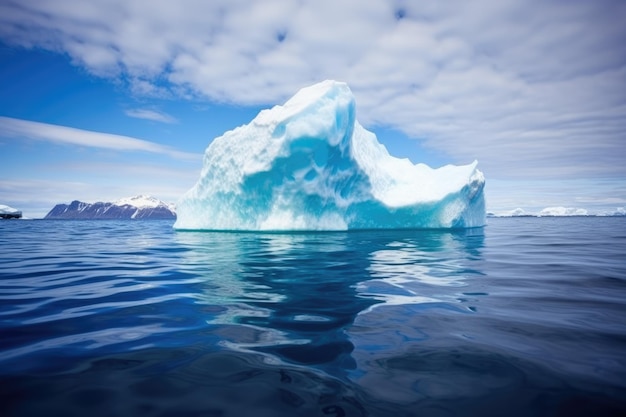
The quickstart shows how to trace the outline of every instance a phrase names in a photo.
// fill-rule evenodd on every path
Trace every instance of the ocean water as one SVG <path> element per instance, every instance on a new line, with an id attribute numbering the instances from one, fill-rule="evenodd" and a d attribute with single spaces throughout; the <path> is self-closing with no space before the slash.
<path id="1" fill-rule="evenodd" d="M 574 218 L 491 219 L 485 228 L 450 231 L 373 231 L 287 234 L 176 232 L 169 221 L 0 221 L 0 416 L 569 416 L 626 416 L 626 218 Z"/>

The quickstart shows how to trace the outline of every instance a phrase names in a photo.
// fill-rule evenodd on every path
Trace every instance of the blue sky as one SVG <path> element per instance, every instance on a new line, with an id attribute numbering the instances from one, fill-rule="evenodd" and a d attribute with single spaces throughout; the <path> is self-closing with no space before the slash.
<path id="1" fill-rule="evenodd" d="M 437 167 L 448 163 L 465 164 L 477 159 L 487 179 L 487 210 L 503 213 L 520 207 L 530 213 L 552 206 L 583 208 L 591 213 L 610 212 L 626 205 L 626 70 L 626 2 L 618 0 L 581 1 L 540 0 L 416 1 L 202 1 L 198 0 L 160 1 L 116 0 L 81 2 L 65 1 L 4 0 L 0 5 L 0 202 L 22 210 L 27 217 L 41 217 L 55 205 L 77 199 L 90 202 L 109 201 L 137 194 L 150 194 L 173 203 L 194 184 L 200 172 L 202 153 L 214 137 L 250 121 L 261 109 L 282 103 L 301 88 L 327 78 L 348 82 L 357 100 L 357 119 L 396 155 Z"/>

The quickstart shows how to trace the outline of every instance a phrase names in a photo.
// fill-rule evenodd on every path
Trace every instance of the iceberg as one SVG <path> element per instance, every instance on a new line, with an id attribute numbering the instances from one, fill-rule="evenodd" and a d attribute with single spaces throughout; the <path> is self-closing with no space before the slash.
<path id="1" fill-rule="evenodd" d="M 18 218 L 18 219 L 22 217 L 22 212 L 18 210 L 7 205 L 0 204 L 0 218 L 3 219 L 13 219 Z"/>
<path id="2" fill-rule="evenodd" d="M 556 206 L 558 207 L 547 207 L 543 209 L 539 212 L 538 216 L 543 217 L 549 217 L 572 216 L 589 216 L 588 210 L 580 208 L 568 207 Z"/>
<path id="3" fill-rule="evenodd" d="M 373 133 L 362 127 L 356 119 L 356 106 L 354 96 L 346 83 L 328 80 L 302 89 L 283 105 L 263 110 L 248 124 L 227 132 L 212 141 L 205 152 L 199 181 L 177 201 L 177 219 L 173 228 L 183 230 L 297 231 L 415 228 L 464 228 L 485 226 L 484 176 L 477 168 L 477 162 L 462 166 L 449 165 L 435 169 L 391 156 Z"/>

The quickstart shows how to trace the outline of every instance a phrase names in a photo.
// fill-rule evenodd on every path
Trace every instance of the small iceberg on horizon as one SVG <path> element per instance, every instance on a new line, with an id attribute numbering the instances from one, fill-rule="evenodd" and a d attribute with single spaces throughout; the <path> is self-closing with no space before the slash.
<path id="1" fill-rule="evenodd" d="M 0 204 L 0 219 L 18 219 L 22 218 L 22 213 L 21 211 L 7 205 Z"/>
<path id="2" fill-rule="evenodd" d="M 301 90 L 283 105 L 261 111 L 252 122 L 225 133 L 213 141 L 205 151 L 200 179 L 177 203 L 177 219 L 173 228 L 186 230 L 304 231 L 415 228 L 464 228 L 484 226 L 486 217 L 483 191 L 485 182 L 483 174 L 476 168 L 477 162 L 462 166 L 449 165 L 435 169 L 391 156 L 373 133 L 362 127 L 356 119 L 355 98 L 346 83 L 327 80 Z"/>

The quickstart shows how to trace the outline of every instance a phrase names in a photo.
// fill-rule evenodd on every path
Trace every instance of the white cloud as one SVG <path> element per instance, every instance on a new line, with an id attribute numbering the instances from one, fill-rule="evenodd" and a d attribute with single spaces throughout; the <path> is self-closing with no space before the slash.
<path id="1" fill-rule="evenodd" d="M 172 148 L 144 140 L 121 135 L 97 132 L 56 125 L 0 116 L 0 132 L 3 137 L 12 138 L 22 138 L 47 141 L 56 143 L 117 150 L 122 151 L 139 151 L 163 154 L 177 159 L 200 160 L 200 155 L 182 152 L 176 150 Z"/>
<path id="2" fill-rule="evenodd" d="M 179 121 L 172 116 L 168 114 L 154 110 L 148 109 L 129 109 L 124 112 L 130 117 L 144 119 L 149 120 L 156 121 L 164 123 L 176 123 Z"/>
<path id="3" fill-rule="evenodd" d="M 626 24 L 626 3 L 618 0 L 578 1 L 513 0 L 445 1 L 350 1 L 322 0 L 311 2 L 272 0 L 263 2 L 182 0 L 174 3 L 167 1 L 116 0 L 81 2 L 62 0 L 50 2 L 8 0 L 0 3 L 0 39 L 11 44 L 42 47 L 68 53 L 76 64 L 95 74 L 127 81 L 132 92 L 153 95 L 203 96 L 213 100 L 245 104 L 272 104 L 282 101 L 304 86 L 329 77 L 349 82 L 357 98 L 359 117 L 365 125 L 389 125 L 425 142 L 427 146 L 447 153 L 456 163 L 478 159 L 489 179 L 624 177 L 626 172 L 623 156 L 626 127 Z"/>

